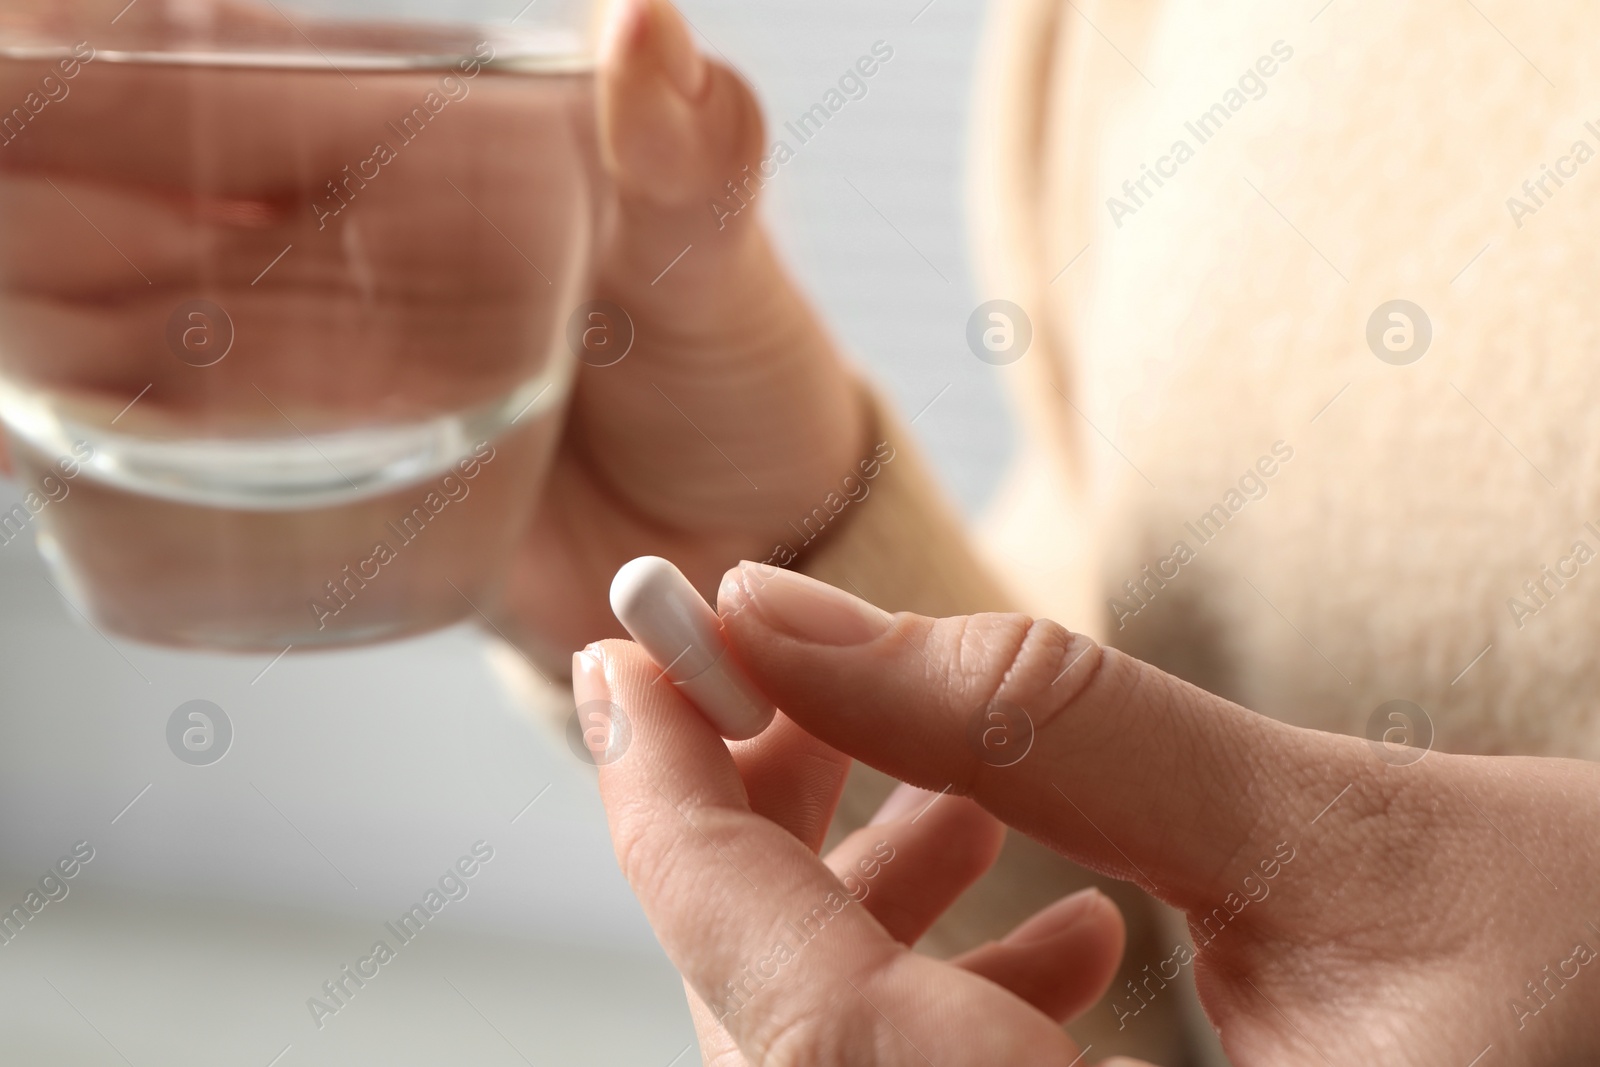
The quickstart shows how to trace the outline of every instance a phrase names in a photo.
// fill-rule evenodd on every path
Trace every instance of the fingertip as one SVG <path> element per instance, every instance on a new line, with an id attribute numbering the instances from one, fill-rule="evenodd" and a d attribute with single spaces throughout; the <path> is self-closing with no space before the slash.
<path id="1" fill-rule="evenodd" d="M 665 683 L 661 669 L 641 646 L 629 640 L 610 639 L 592 644 L 574 659 L 574 694 L 584 729 L 601 724 L 608 734 L 593 761 L 599 768 L 603 787 L 607 781 L 674 783 L 674 788 L 715 777 L 721 789 L 728 774 L 737 779 L 726 744 L 708 718 L 691 704 L 677 686 Z M 608 707 L 584 706 L 592 700 L 604 700 Z"/>
<path id="2" fill-rule="evenodd" d="M 743 582 L 743 574 L 744 560 L 724 572 L 718 586 L 715 606 L 720 616 L 727 618 L 740 612 L 747 602 Z"/>
<path id="3" fill-rule="evenodd" d="M 1126 935 L 1125 921 L 1115 902 L 1097 888 L 1089 887 L 1065 897 L 1034 915 L 1008 933 L 1001 943 L 1014 947 L 1033 947 L 1047 944 L 1070 937 L 1080 939 L 1086 935 L 1097 935 L 1116 945 L 1118 958 Z"/>
<path id="4" fill-rule="evenodd" d="M 616 0 L 603 32 L 598 51 L 600 67 L 604 71 L 615 70 L 627 62 L 629 55 L 637 49 L 649 23 L 650 9 L 650 0 Z"/>
<path id="5" fill-rule="evenodd" d="M 1102 997 L 1115 977 L 1125 946 L 1125 926 L 1119 908 L 1097 889 L 1088 888 L 1064 898 L 1038 912 L 998 942 L 992 942 L 958 958 L 958 964 L 1005 987 L 1054 1019 L 1067 1021 L 1087 1010 Z"/>
<path id="6" fill-rule="evenodd" d="M 681 96 L 692 103 L 703 97 L 709 85 L 709 64 L 696 45 L 687 22 L 669 0 L 647 0 L 649 10 L 646 32 L 664 71 Z"/>
<path id="7" fill-rule="evenodd" d="M 615 701 L 618 695 L 638 680 L 653 681 L 650 671 L 654 664 L 633 641 L 622 639 L 607 639 L 590 643 L 572 657 L 574 696 L 578 703 L 596 699 Z"/>
<path id="8" fill-rule="evenodd" d="M 664 208 L 695 207 L 704 211 L 703 202 L 731 179 L 739 179 L 744 165 L 760 159 L 764 123 L 752 90 L 736 73 L 707 59 L 698 48 L 684 19 L 667 0 L 624 0 L 606 32 L 601 49 L 599 102 L 604 160 L 623 193 Z"/>
<path id="9" fill-rule="evenodd" d="M 963 797 L 901 785 L 870 824 L 853 832 L 827 856 L 826 863 L 842 877 L 860 869 L 855 863 L 870 852 L 884 862 L 870 891 L 859 898 L 895 941 L 913 946 L 970 887 L 990 871 L 999 856 L 1007 835 L 1005 827 L 976 804 Z"/>
<path id="10" fill-rule="evenodd" d="M 735 624 L 762 623 L 759 613 L 747 614 L 756 604 L 757 597 L 778 569 L 767 564 L 742 560 L 725 572 L 719 584 L 715 607 L 722 620 L 724 631 L 730 631 Z"/>
<path id="11" fill-rule="evenodd" d="M 694 101 L 704 95 L 708 85 L 708 63 L 695 44 L 686 20 L 668 0 L 619 0 L 604 31 L 599 48 L 599 60 L 602 71 L 616 73 L 635 69 L 641 65 L 648 65 L 664 75 L 672 88 L 686 100 Z"/>
<path id="12" fill-rule="evenodd" d="M 595 700 L 610 700 L 609 684 L 605 676 L 605 658 L 603 652 L 597 644 L 592 644 L 573 654 L 571 664 L 574 701 L 579 706 Z"/>

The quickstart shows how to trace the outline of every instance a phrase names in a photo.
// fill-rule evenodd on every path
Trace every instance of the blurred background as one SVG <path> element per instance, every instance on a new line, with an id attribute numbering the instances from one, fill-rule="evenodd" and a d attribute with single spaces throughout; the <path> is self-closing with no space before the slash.
<path id="1" fill-rule="evenodd" d="M 28 534 L 0 549 L 0 910 L 19 905 L 60 858 L 87 841 L 93 859 L 0 950 L 0 1020 L 9 1062 L 65 1065 L 548 1064 L 669 1066 L 697 1062 L 681 988 L 616 870 L 589 768 L 574 757 L 555 722 L 571 711 L 570 696 L 483 628 L 468 625 L 389 647 L 281 658 L 178 653 L 142 647 L 92 629 L 48 579 Z M 851 352 L 888 388 L 969 514 L 981 508 L 1013 445 L 992 368 L 973 358 L 964 341 L 965 322 L 979 299 L 967 270 L 963 194 L 969 87 L 983 6 L 975 0 L 762 0 L 688 0 L 682 5 L 708 52 L 725 57 L 755 82 L 774 127 L 808 109 L 879 40 L 894 50 L 861 99 L 852 101 L 769 183 L 765 207 L 797 272 Z M 307 1005 L 359 958 L 462 857 L 486 852 L 461 899 L 450 902 L 394 959 L 319 1021 Z M 233 736 L 223 759 L 201 767 L 175 759 L 166 735 L 174 708 L 207 700 L 224 714 Z M 15 487 L 0 482 L 0 509 L 17 501 Z"/>

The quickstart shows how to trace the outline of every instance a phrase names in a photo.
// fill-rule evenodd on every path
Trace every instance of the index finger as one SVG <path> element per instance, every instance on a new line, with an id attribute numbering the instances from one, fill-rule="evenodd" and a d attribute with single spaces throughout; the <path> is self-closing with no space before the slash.
<path id="1" fill-rule="evenodd" d="M 1329 781 L 1349 782 L 1361 767 L 1361 743 L 1290 727 L 1248 711 L 1052 622 L 1012 613 L 935 620 L 905 613 L 891 616 L 848 594 L 792 572 L 746 563 L 728 573 L 718 594 L 724 629 L 752 678 L 789 716 L 830 744 L 904 781 L 970 795 L 1003 820 L 1094 869 L 1128 880 L 1181 907 L 1208 902 L 1235 857 L 1272 847 L 1308 818 Z"/>

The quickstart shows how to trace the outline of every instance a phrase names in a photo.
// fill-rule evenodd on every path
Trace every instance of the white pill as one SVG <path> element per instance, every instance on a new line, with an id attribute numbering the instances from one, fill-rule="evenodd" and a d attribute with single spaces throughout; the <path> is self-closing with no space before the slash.
<path id="1" fill-rule="evenodd" d="M 615 616 L 675 685 L 705 715 L 726 739 L 741 740 L 757 736 L 771 721 L 776 712 L 728 652 L 717 615 L 674 564 L 660 557 L 648 556 L 633 559 L 617 571 L 610 589 L 610 603 Z"/>

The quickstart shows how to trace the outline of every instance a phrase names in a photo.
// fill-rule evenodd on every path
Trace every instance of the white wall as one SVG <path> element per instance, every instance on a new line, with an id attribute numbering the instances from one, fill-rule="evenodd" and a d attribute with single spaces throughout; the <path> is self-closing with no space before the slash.
<path id="1" fill-rule="evenodd" d="M 767 209 L 805 284 L 851 350 L 887 385 L 909 418 L 949 384 L 951 388 L 915 424 L 944 478 L 970 512 L 985 501 L 1012 450 L 1011 432 L 992 368 L 976 359 L 965 344 L 966 321 L 978 302 L 967 263 L 963 178 L 967 152 L 970 79 L 985 6 L 978 0 L 689 0 L 682 6 L 708 46 L 744 71 L 758 89 L 778 137 L 783 123 L 816 103 L 846 70 L 879 39 L 894 48 L 894 58 L 870 81 L 867 96 L 846 105 L 817 138 L 802 146 L 790 138 L 797 155 L 770 185 Z"/>

